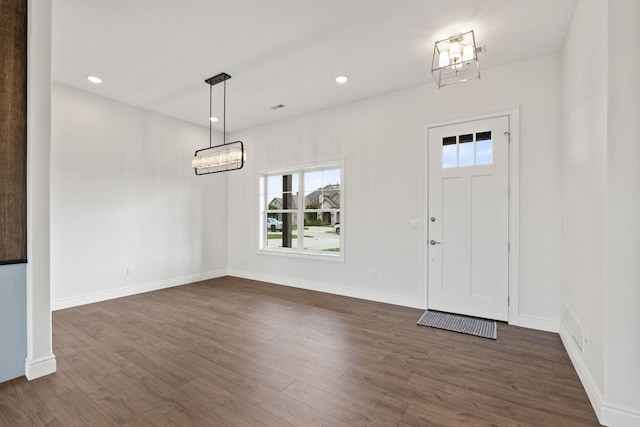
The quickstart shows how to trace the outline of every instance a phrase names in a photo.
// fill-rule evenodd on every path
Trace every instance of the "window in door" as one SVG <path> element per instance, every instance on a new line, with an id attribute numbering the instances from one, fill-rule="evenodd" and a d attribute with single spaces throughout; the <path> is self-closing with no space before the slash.
<path id="1" fill-rule="evenodd" d="M 467 167 L 477 165 L 485 165 L 492 164 L 493 160 L 493 147 L 491 131 L 485 131 L 481 132 L 453 136 L 442 137 L 442 168 Z"/>

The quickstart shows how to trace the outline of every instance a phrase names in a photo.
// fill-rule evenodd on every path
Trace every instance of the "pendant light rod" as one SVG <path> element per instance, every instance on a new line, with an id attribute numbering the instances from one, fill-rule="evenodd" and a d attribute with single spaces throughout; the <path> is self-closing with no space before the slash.
<path id="1" fill-rule="evenodd" d="M 214 85 L 224 82 L 223 103 L 223 145 L 227 144 L 226 143 L 226 81 L 232 77 L 228 74 L 224 72 L 209 78 L 204 81 L 210 85 L 210 100 L 209 105 L 210 109 L 209 120 L 209 125 L 210 129 L 209 136 L 210 136 L 209 141 L 210 142 L 209 147 L 212 148 L 212 124 L 211 120 L 212 114 L 212 89 Z"/>

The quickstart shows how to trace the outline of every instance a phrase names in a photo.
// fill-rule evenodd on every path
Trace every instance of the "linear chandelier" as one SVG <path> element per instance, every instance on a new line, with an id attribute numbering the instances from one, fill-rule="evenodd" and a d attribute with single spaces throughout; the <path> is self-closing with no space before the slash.
<path id="1" fill-rule="evenodd" d="M 463 33 L 459 33 L 435 42 L 432 66 L 432 71 L 439 88 L 449 85 L 462 82 L 473 79 L 479 79 L 480 77 L 477 53 L 483 50 L 476 45 L 474 30 Z"/>
<path id="2" fill-rule="evenodd" d="M 226 73 L 221 73 L 204 81 L 210 85 L 209 116 L 209 147 L 197 150 L 192 161 L 192 167 L 196 175 L 203 175 L 230 171 L 242 169 L 246 158 L 246 153 L 242 141 L 226 142 L 226 81 L 232 77 Z M 219 83 L 224 83 L 223 108 L 223 144 L 212 146 L 212 87 Z"/>

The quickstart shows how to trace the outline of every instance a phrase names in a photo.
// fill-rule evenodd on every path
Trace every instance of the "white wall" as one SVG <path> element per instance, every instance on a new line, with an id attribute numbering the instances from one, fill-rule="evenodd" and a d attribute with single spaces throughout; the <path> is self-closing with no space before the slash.
<path id="1" fill-rule="evenodd" d="M 581 351 L 570 335 L 571 321 L 563 319 L 561 334 L 563 341 L 589 396 L 601 423 L 613 426 L 640 426 L 640 341 L 636 330 L 640 325 L 640 288 L 637 283 L 640 276 L 640 228 L 637 221 L 640 216 L 640 170 L 638 163 L 640 148 L 637 142 L 640 126 L 638 120 L 640 85 L 637 80 L 629 77 L 629 71 L 640 67 L 640 48 L 635 44 L 620 43 L 626 40 L 637 40 L 636 21 L 640 13 L 640 3 L 635 0 L 583 0 L 578 4 L 564 49 L 563 90 L 563 115 L 564 121 L 562 145 L 563 195 L 563 214 L 568 227 L 563 236 L 563 302 L 582 325 L 586 341 Z"/>
<path id="2" fill-rule="evenodd" d="M 640 79 L 628 77 L 629 70 L 640 70 L 640 39 L 637 32 L 637 21 L 640 16 L 640 2 L 633 0 L 609 0 L 608 14 L 610 23 L 608 40 L 610 68 L 608 74 L 608 207 L 608 284 L 607 305 L 606 370 L 605 397 L 614 405 L 613 411 L 634 412 L 636 426 L 640 425 L 640 341 L 638 331 L 640 324 L 640 224 L 640 145 L 638 141 L 640 134 Z M 626 46 L 620 40 L 633 40 L 636 42 Z"/>
<path id="3" fill-rule="evenodd" d="M 566 229 L 563 235 L 563 302 L 589 331 L 588 341 L 584 347 L 583 357 L 590 370 L 598 388 L 604 389 L 604 318 L 606 238 L 606 191 L 607 133 L 606 121 L 607 101 L 606 63 L 601 57 L 607 46 L 607 8 L 605 2 L 579 2 L 564 48 L 563 65 L 563 130 L 562 147 L 563 183 L 562 189 L 563 213 Z"/>
<path id="4" fill-rule="evenodd" d="M 229 270 L 231 274 L 411 306 L 420 306 L 424 285 L 423 266 L 424 230 L 409 230 L 409 219 L 426 219 L 423 210 L 425 125 L 441 121 L 520 107 L 521 118 L 520 151 L 520 312 L 522 324 L 545 325 L 557 330 L 560 313 L 560 238 L 561 222 L 559 145 L 560 133 L 560 85 L 561 63 L 559 55 L 550 55 L 483 72 L 482 79 L 438 90 L 425 72 L 425 85 L 236 133 L 232 138 L 244 140 L 250 154 L 245 169 L 229 178 Z M 258 254 L 259 170 L 295 166 L 337 158 L 346 159 L 345 262 L 341 263 L 305 260 Z M 372 280 L 371 270 L 377 270 L 377 280 Z M 351 84 L 357 84 L 357 76 L 352 76 Z"/>
<path id="5" fill-rule="evenodd" d="M 52 98 L 51 215 L 52 301 L 55 309 L 177 285 L 223 275 L 227 265 L 227 207 L 227 177 L 223 174 L 196 177 L 189 164 L 195 150 L 208 145 L 208 129 L 160 115 L 58 84 L 53 84 Z M 132 275 L 127 275 L 127 268 L 132 268 Z"/>

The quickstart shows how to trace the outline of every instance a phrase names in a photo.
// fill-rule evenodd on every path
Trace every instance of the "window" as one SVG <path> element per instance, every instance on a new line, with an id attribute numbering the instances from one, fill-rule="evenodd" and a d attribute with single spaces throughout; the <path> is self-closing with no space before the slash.
<path id="1" fill-rule="evenodd" d="M 323 257 L 342 260 L 342 230 L 341 217 L 343 213 L 343 197 L 344 191 L 342 174 L 343 166 L 339 164 L 317 167 L 265 173 L 261 177 L 262 197 L 260 219 L 262 225 L 260 229 L 260 249 L 277 253 L 299 256 Z"/>
<path id="2" fill-rule="evenodd" d="M 443 137 L 442 164 L 442 168 L 447 168 L 464 167 L 476 165 L 487 165 L 492 163 L 492 142 L 491 131 L 477 132 L 474 140 L 474 134 L 468 134 L 456 136 Z"/>

